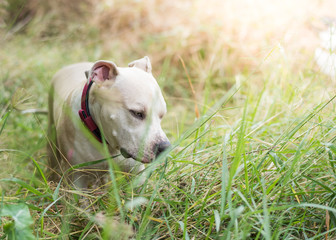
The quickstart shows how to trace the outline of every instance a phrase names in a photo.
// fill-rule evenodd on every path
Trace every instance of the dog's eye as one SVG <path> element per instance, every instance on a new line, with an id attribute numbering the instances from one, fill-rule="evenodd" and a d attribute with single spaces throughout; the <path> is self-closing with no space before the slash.
<path id="1" fill-rule="evenodd" d="M 144 112 L 141 111 L 129 110 L 133 117 L 134 117 L 140 120 L 144 120 L 146 116 Z"/>

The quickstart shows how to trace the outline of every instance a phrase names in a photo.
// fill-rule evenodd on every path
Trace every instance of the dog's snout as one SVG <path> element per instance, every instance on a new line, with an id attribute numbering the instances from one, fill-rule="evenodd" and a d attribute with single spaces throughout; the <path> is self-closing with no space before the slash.
<path id="1" fill-rule="evenodd" d="M 160 153 L 161 153 L 167 149 L 171 145 L 169 141 L 163 141 L 155 145 L 155 153 L 156 157 L 158 157 Z"/>

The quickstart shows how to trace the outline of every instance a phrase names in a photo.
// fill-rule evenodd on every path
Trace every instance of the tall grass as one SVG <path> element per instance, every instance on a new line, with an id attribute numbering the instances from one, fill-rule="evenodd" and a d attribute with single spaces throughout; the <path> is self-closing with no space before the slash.
<path id="1" fill-rule="evenodd" d="M 179 3 L 167 1 L 121 1 L 85 2 L 90 6 L 89 23 L 83 24 L 82 15 L 72 18 L 70 13 L 65 12 L 59 17 L 60 5 L 53 7 L 49 15 L 35 5 L 18 6 L 17 11 L 28 8 L 31 18 L 25 25 L 19 25 L 7 14 L 5 19 L 1 19 L 0 78 L 0 184 L 1 188 L 0 213 L 0 237 L 7 239 L 22 238 L 24 232 L 27 239 L 220 239 L 336 239 L 335 162 L 336 156 L 335 99 L 334 81 L 320 72 L 313 62 L 314 48 L 318 46 L 318 32 L 313 30 L 325 27 L 318 19 L 328 13 L 327 2 L 312 1 L 311 5 L 298 1 L 289 6 L 289 1 L 270 3 L 261 1 L 247 6 L 246 11 L 240 8 L 246 1 L 215 3 L 198 1 Z M 54 183 L 47 180 L 48 167 L 45 147 L 47 143 L 47 121 L 44 115 L 24 115 L 20 111 L 27 108 L 45 108 L 50 78 L 62 66 L 80 61 L 94 61 L 98 59 L 111 59 L 121 66 L 143 55 L 151 55 L 154 72 L 168 104 L 168 113 L 162 124 L 173 144 L 173 148 L 147 167 L 144 173 L 148 177 L 141 188 L 135 188 L 137 177 L 114 170 L 112 163 L 106 172 L 110 177 L 107 184 L 89 192 L 79 192 L 68 186 L 64 180 Z M 81 13 L 87 13 L 85 6 L 81 6 Z M 306 34 L 305 42 L 297 36 Z M 248 15 L 248 9 L 256 14 Z M 81 166 L 73 166 L 73 172 Z M 70 19 L 72 24 L 63 24 Z M 299 19 L 291 25 L 293 19 Z"/>

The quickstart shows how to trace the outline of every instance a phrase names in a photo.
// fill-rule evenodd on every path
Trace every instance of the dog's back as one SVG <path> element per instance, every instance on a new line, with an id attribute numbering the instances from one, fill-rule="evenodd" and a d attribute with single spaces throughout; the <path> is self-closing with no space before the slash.
<path id="1" fill-rule="evenodd" d="M 49 104 L 48 119 L 49 122 L 48 127 L 48 145 L 49 165 L 51 169 L 51 173 L 50 180 L 58 180 L 57 173 L 56 173 L 59 168 L 59 162 L 61 155 L 59 151 L 59 147 L 57 143 L 56 126 L 61 114 L 63 106 L 70 93 L 80 85 L 84 85 L 86 81 L 85 71 L 89 71 L 92 66 L 92 63 L 85 62 L 71 65 L 63 68 L 57 72 L 54 76 L 52 80 L 50 89 L 49 93 L 48 106 Z"/>
<path id="2" fill-rule="evenodd" d="M 89 71 L 93 64 L 93 63 L 86 62 L 84 63 L 79 63 L 68 66 L 63 68 L 57 72 L 54 76 L 52 80 L 52 87 L 54 90 L 55 97 L 60 99 L 64 101 L 69 94 L 73 89 L 77 88 L 79 84 L 84 86 L 84 82 L 87 80 L 85 75 L 85 71 Z"/>

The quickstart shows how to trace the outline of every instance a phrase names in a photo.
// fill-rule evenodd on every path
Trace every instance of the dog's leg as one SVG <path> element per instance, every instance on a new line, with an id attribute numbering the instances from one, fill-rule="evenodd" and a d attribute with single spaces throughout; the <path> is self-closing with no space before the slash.
<path id="1" fill-rule="evenodd" d="M 48 121 L 48 132 L 47 141 L 48 139 L 47 145 L 48 161 L 50 176 L 49 174 L 49 179 L 53 181 L 58 181 L 59 179 L 58 173 L 60 169 L 59 159 L 60 160 L 61 159 L 57 144 L 57 141 L 56 132 L 53 114 L 54 94 L 54 90 L 52 86 L 49 93 L 48 106 L 49 104 Z"/>

